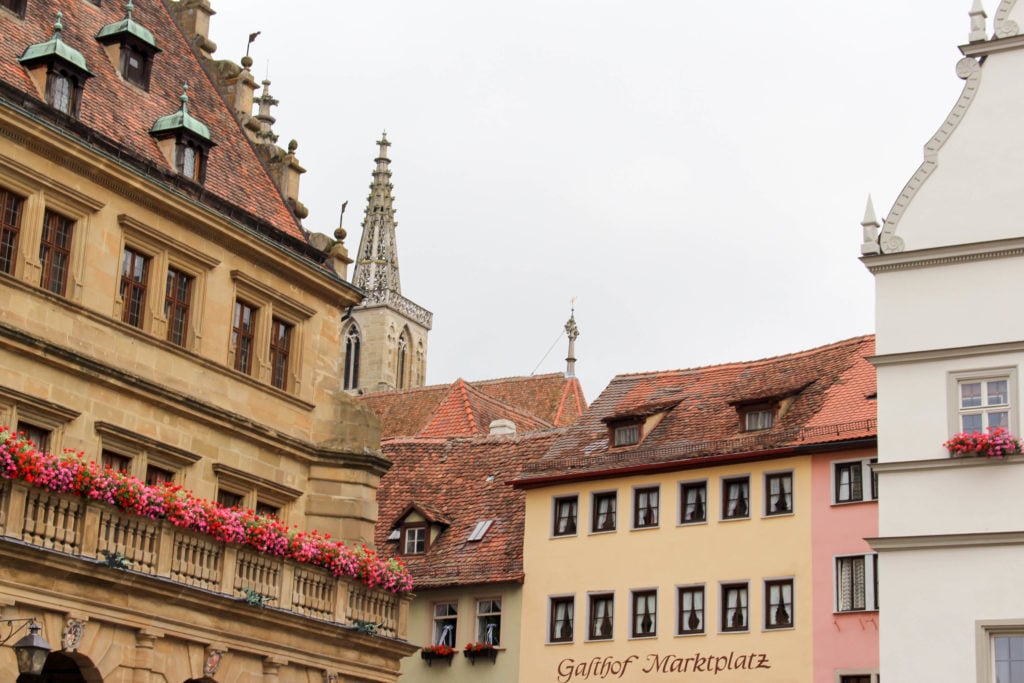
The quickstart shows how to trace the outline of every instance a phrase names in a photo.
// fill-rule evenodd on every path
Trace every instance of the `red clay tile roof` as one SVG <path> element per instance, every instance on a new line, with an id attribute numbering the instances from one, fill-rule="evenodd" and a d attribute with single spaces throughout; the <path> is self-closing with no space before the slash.
<path id="1" fill-rule="evenodd" d="M 578 379 L 556 374 L 499 379 L 468 383 L 461 379 L 450 385 L 437 385 L 406 390 L 371 393 L 361 397 L 381 419 L 383 440 L 406 436 L 437 437 L 482 435 L 488 433 L 491 420 L 510 419 L 521 433 L 570 424 L 585 410 L 586 404 Z"/>
<path id="2" fill-rule="evenodd" d="M 393 440 L 383 444 L 383 451 L 395 464 L 382 479 L 378 493 L 380 507 L 375 539 L 378 551 L 387 556 L 398 553 L 398 542 L 386 540 L 413 504 L 430 506 L 433 514 L 443 514 L 449 525 L 423 555 L 403 555 L 413 577 L 415 589 L 523 580 L 523 542 L 525 511 L 524 492 L 509 486 L 508 482 L 520 476 L 524 464 L 538 460 L 566 430 L 555 429 L 513 436 Z M 467 540 L 479 522 L 494 520 L 481 541 L 473 542 Z"/>
<path id="3" fill-rule="evenodd" d="M 84 140 L 83 128 L 52 111 L 39 101 L 38 93 L 18 59 L 28 46 L 50 39 L 58 7 L 63 12 L 63 41 L 83 54 L 94 77 L 86 80 L 79 111 L 79 122 L 99 137 L 85 144 L 101 145 L 100 138 L 106 140 L 104 151 L 116 149 L 162 170 L 154 175 L 188 192 L 187 183 L 181 184 L 148 132 L 158 118 L 179 110 L 183 83 L 189 83 L 189 112 L 209 127 L 215 147 L 210 151 L 203 193 L 192 193 L 202 201 L 202 194 L 211 193 L 242 211 L 232 211 L 241 220 L 245 212 L 263 224 L 305 243 L 302 230 L 243 132 L 161 0 L 135 2 L 134 19 L 154 34 L 160 52 L 154 58 L 148 92 L 123 80 L 94 36 L 104 26 L 125 18 L 123 2 L 103 2 L 101 6 L 88 2 L 49 3 L 29 0 L 24 20 L 2 13 L 4 39 L 0 43 L 0 80 L 20 93 L 18 105 L 56 123 L 67 132 Z"/>
<path id="4" fill-rule="evenodd" d="M 556 477 L 679 461 L 720 454 L 736 454 L 874 437 L 876 433 L 875 370 L 865 359 L 874 353 L 874 336 L 864 336 L 801 352 L 760 360 L 690 369 L 616 376 L 582 417 L 541 461 L 527 467 L 522 484 Z M 607 421 L 616 416 L 650 415 L 652 406 L 664 409 L 663 418 L 638 445 L 610 448 Z M 743 432 L 738 407 L 770 397 L 777 399 L 792 396 L 792 403 L 768 431 Z"/>

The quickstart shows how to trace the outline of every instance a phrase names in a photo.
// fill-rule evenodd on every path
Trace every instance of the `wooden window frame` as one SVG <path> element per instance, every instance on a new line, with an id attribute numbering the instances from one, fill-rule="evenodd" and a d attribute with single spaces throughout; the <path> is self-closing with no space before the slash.
<path id="1" fill-rule="evenodd" d="M 68 285 L 70 279 L 75 237 L 75 219 L 48 208 L 44 212 L 43 226 L 40 236 L 39 262 L 40 266 L 40 278 L 39 287 L 57 296 L 66 297 Z M 58 234 L 64 239 L 57 240 Z"/>
<path id="2" fill-rule="evenodd" d="M 121 318 L 122 322 L 139 329 L 144 329 L 147 322 L 150 317 L 147 313 L 147 292 L 149 288 L 149 281 L 152 257 L 133 247 L 126 245 L 123 249 L 121 262 L 119 296 L 122 302 Z"/>
<path id="3" fill-rule="evenodd" d="M 861 553 L 835 556 L 833 561 L 834 575 L 834 612 L 839 613 L 858 613 L 879 611 L 878 590 L 878 555 L 874 553 Z M 858 607 L 855 599 L 854 592 L 857 585 L 851 568 L 850 583 L 850 589 L 851 598 L 849 606 L 845 605 L 842 598 L 844 577 L 841 566 L 844 561 L 854 561 L 860 559 L 864 562 L 863 579 L 864 607 Z"/>
<path id="4" fill-rule="evenodd" d="M 632 491 L 632 529 L 637 530 L 659 528 L 661 519 L 660 510 L 660 485 L 635 486 Z M 649 513 L 653 509 L 653 518 L 649 520 L 644 518 L 645 512 Z M 646 505 L 641 506 L 641 497 L 648 496 Z M 654 496 L 654 505 L 650 504 L 650 496 L 653 492 Z"/>
<path id="5" fill-rule="evenodd" d="M 764 630 L 782 630 L 795 628 L 795 610 L 796 604 L 795 581 L 791 576 L 786 578 L 768 579 L 764 580 L 763 590 L 764 606 Z M 780 607 L 788 617 L 788 621 L 783 621 L 778 619 Z M 779 589 L 778 601 L 774 601 L 773 589 Z M 787 587 L 789 594 L 789 602 L 785 603 L 785 595 Z"/>
<path id="6" fill-rule="evenodd" d="M 575 629 L 575 596 L 570 595 L 550 596 L 548 602 L 548 614 L 547 643 L 552 644 L 574 643 Z M 556 628 L 560 623 L 568 626 L 568 631 L 563 630 L 561 635 L 556 636 Z M 567 616 L 563 619 L 558 619 L 559 608 L 563 606 L 566 608 Z"/>
<path id="7" fill-rule="evenodd" d="M 795 478 L 792 470 L 767 473 L 764 476 L 764 516 L 769 517 L 784 516 L 794 514 L 795 504 Z M 772 493 L 772 484 L 776 481 L 781 482 L 780 492 L 788 497 L 788 508 L 779 510 L 777 495 Z"/>
<path id="8" fill-rule="evenodd" d="M 614 628 L 615 616 L 613 592 L 588 593 L 587 636 L 587 641 L 610 641 L 614 639 Z M 599 621 L 607 621 L 609 630 L 606 636 L 599 633 Z M 597 609 L 600 603 L 607 605 L 608 610 L 602 611 Z"/>
<path id="9" fill-rule="evenodd" d="M 551 533 L 552 537 L 567 537 L 576 536 L 578 532 L 579 516 L 579 496 L 575 494 L 554 497 L 552 507 L 552 520 Z M 563 520 L 565 524 L 564 530 L 560 530 Z"/>
<path id="10" fill-rule="evenodd" d="M 163 312 L 167 328 L 166 340 L 180 347 L 187 348 L 189 337 L 190 314 L 193 300 L 196 277 L 179 269 L 172 264 L 168 266 L 165 281 L 164 307 Z M 184 284 L 184 295 L 180 292 Z"/>
<path id="11" fill-rule="evenodd" d="M 444 600 L 433 603 L 431 629 L 431 645 L 439 645 L 445 638 L 445 628 L 450 621 L 452 626 L 447 644 L 452 647 L 456 647 L 458 635 L 458 620 L 460 605 L 457 599 Z M 439 609 L 443 609 L 445 613 L 439 613 Z"/>
<path id="12" fill-rule="evenodd" d="M 656 638 L 658 634 L 658 589 L 643 589 L 641 590 L 632 590 L 630 602 L 631 606 L 630 639 Z M 654 602 L 654 609 L 653 614 L 647 612 L 643 615 L 639 612 L 641 599 L 646 605 L 651 597 Z M 641 627 L 644 616 L 652 618 L 653 623 L 649 631 L 642 631 Z"/>
<path id="13" fill-rule="evenodd" d="M 271 384 L 280 390 L 287 390 L 289 374 L 288 369 L 289 358 L 291 351 L 291 339 L 294 326 L 276 317 L 271 320 L 271 331 L 269 348 L 271 372 Z"/>
<path id="14" fill-rule="evenodd" d="M 638 445 L 642 439 L 643 421 L 639 419 L 628 419 L 626 420 L 617 420 L 608 424 L 609 436 L 609 444 L 611 448 L 623 448 Z"/>
<path id="15" fill-rule="evenodd" d="M 422 522 L 414 522 L 402 524 L 400 528 L 399 555 L 422 555 L 427 553 L 430 543 L 430 526 L 428 522 L 424 521 Z M 422 539 L 411 539 L 415 543 L 413 550 L 409 550 L 410 534 L 422 532 Z"/>
<path id="16" fill-rule="evenodd" d="M 256 351 L 256 331 L 260 308 L 246 301 L 236 298 L 234 303 L 232 317 L 231 347 L 234 349 L 233 368 L 237 371 L 251 376 L 257 365 L 255 361 Z"/>
<path id="17" fill-rule="evenodd" d="M 704 584 L 694 584 L 690 585 L 677 586 L 676 594 L 677 600 L 677 610 L 676 635 L 682 636 L 693 635 L 701 635 L 706 633 L 706 589 Z M 690 628 L 691 618 L 691 613 L 695 613 L 699 609 L 699 626 L 695 628 Z M 696 601 L 692 596 L 688 610 L 684 595 L 699 596 L 699 608 L 694 605 Z"/>
<path id="18" fill-rule="evenodd" d="M 745 633 L 750 631 L 750 597 L 749 582 L 725 582 L 720 585 L 720 615 L 720 633 Z M 740 626 L 735 625 L 735 612 L 737 608 L 741 609 L 744 617 L 744 624 Z M 736 600 L 731 600 L 730 596 L 736 591 Z"/>
<path id="19" fill-rule="evenodd" d="M 613 490 L 611 491 L 603 491 L 591 493 L 591 533 L 606 533 L 616 531 L 618 518 L 617 491 Z M 610 501 L 610 510 L 601 511 L 601 505 L 603 501 Z"/>
<path id="20" fill-rule="evenodd" d="M 679 488 L 679 501 L 680 505 L 679 522 L 682 525 L 689 525 L 704 524 L 708 523 L 708 489 L 707 480 L 681 481 Z M 701 503 L 703 510 L 702 515 L 698 518 L 687 519 L 687 512 L 690 506 L 689 495 L 691 491 L 702 493 L 702 498 Z"/>
<path id="21" fill-rule="evenodd" d="M 503 601 L 501 596 L 476 598 L 476 642 L 489 644 L 500 648 L 503 617 Z M 488 629 L 489 623 L 496 623 L 497 636 L 493 638 L 493 642 L 489 642 Z M 486 609 L 487 605 L 491 609 Z"/>
<path id="22" fill-rule="evenodd" d="M 721 496 L 722 500 L 721 515 L 721 521 L 750 519 L 751 498 L 750 479 L 749 475 L 723 477 L 721 481 Z M 732 498 L 730 488 L 733 484 L 745 485 L 746 489 L 746 494 L 745 498 L 736 497 L 735 499 Z M 743 500 L 744 504 L 741 510 L 738 505 L 734 508 L 730 503 L 734 500 Z"/>
<path id="23" fill-rule="evenodd" d="M 25 198 L 18 194 L 0 187 L 0 272 L 14 276 L 18 261 L 17 256 L 21 231 L 22 217 L 24 213 Z"/>

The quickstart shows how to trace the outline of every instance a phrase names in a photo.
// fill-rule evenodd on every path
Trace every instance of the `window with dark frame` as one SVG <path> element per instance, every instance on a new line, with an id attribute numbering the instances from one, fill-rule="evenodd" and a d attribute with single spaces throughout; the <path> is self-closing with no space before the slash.
<path id="1" fill-rule="evenodd" d="M 426 523 L 412 523 L 401 526 L 401 554 L 411 555 L 416 554 L 422 554 L 426 552 L 427 542 L 427 533 L 428 529 Z"/>
<path id="2" fill-rule="evenodd" d="M 5 190 L 0 190 L 0 272 L 8 274 L 14 274 L 23 202 L 23 198 Z"/>
<path id="3" fill-rule="evenodd" d="M 766 516 L 789 514 L 793 512 L 793 473 L 777 473 L 765 475 L 765 501 L 766 507 L 765 512 Z"/>
<path id="4" fill-rule="evenodd" d="M 577 534 L 577 524 L 578 496 L 574 495 L 570 496 L 563 496 L 554 498 L 554 513 L 553 536 L 568 536 Z"/>
<path id="5" fill-rule="evenodd" d="M 612 435 L 612 447 L 620 447 L 634 445 L 640 442 L 640 422 L 630 422 L 611 425 Z"/>
<path id="6" fill-rule="evenodd" d="M 361 339 L 358 327 L 354 323 L 348 327 L 345 337 L 345 358 L 344 381 L 343 388 L 347 390 L 356 388 L 359 383 L 359 370 L 361 346 Z"/>
<path id="7" fill-rule="evenodd" d="M 223 489 L 218 489 L 217 496 L 217 501 L 220 506 L 227 508 L 239 508 L 242 506 L 244 498 L 242 494 Z"/>
<path id="8" fill-rule="evenodd" d="M 142 329 L 145 321 L 146 296 L 148 287 L 148 280 L 149 258 L 129 246 L 125 246 L 123 254 L 120 287 L 120 294 L 122 302 L 122 321 L 134 327 Z"/>
<path id="9" fill-rule="evenodd" d="M 616 528 L 616 519 L 617 497 L 616 491 L 608 492 L 594 493 L 592 500 L 592 532 L 614 531 Z"/>
<path id="10" fill-rule="evenodd" d="M 236 300 L 234 312 L 232 334 L 232 345 L 235 349 L 234 362 L 234 369 L 247 374 L 251 374 L 254 366 L 255 324 L 257 309 L 240 300 Z"/>
<path id="11" fill-rule="evenodd" d="M 658 527 L 659 523 L 659 487 L 648 487 L 638 488 L 634 490 L 634 529 Z"/>
<path id="12" fill-rule="evenodd" d="M 173 471 L 150 464 L 146 466 L 145 481 L 148 486 L 154 486 L 165 483 L 173 483 L 175 474 Z"/>
<path id="13" fill-rule="evenodd" d="M 144 89 L 149 90 L 150 75 L 152 60 L 151 55 L 135 46 L 126 43 L 121 46 L 121 58 L 120 69 L 122 77 L 126 80 Z"/>
<path id="14" fill-rule="evenodd" d="M 793 624 L 793 580 L 789 579 L 765 581 L 765 629 L 776 629 L 791 628 Z"/>
<path id="15" fill-rule="evenodd" d="M 632 623 L 631 634 L 632 638 L 651 637 L 657 636 L 657 590 L 645 590 L 643 591 L 633 591 L 632 596 Z"/>
<path id="16" fill-rule="evenodd" d="M 489 644 L 495 646 L 499 646 L 501 641 L 501 600 L 496 598 L 477 600 L 477 632 L 476 636 L 477 642 Z"/>
<path id="17" fill-rule="evenodd" d="M 733 584 L 722 584 L 721 589 L 721 631 L 728 632 L 745 631 L 749 629 L 748 612 L 749 607 L 748 596 L 748 587 L 746 583 L 737 583 Z"/>
<path id="18" fill-rule="evenodd" d="M 58 68 L 49 70 L 47 74 L 46 93 L 48 104 L 58 111 L 72 117 L 77 117 L 83 84 L 79 77 L 63 69 Z"/>
<path id="19" fill-rule="evenodd" d="M 101 461 L 100 463 L 103 468 L 111 470 L 115 472 L 120 472 L 129 473 L 131 465 L 131 458 L 127 456 L 105 449 L 101 450 Z"/>
<path id="20" fill-rule="evenodd" d="M 573 642 L 574 601 L 573 597 L 550 598 L 549 609 L 549 643 Z"/>
<path id="21" fill-rule="evenodd" d="M 33 443 L 38 451 L 45 452 L 49 452 L 51 439 L 52 430 L 48 429 L 23 421 L 18 421 L 16 430 Z"/>
<path id="22" fill-rule="evenodd" d="M 878 499 L 878 492 L 877 477 L 872 466 L 877 459 L 833 463 L 832 468 L 834 503 L 843 503 L 860 502 Z"/>
<path id="23" fill-rule="evenodd" d="M 858 674 L 856 675 L 840 675 L 839 679 L 839 683 L 873 683 L 871 674 Z"/>
<path id="24" fill-rule="evenodd" d="M 741 408 L 741 418 L 743 431 L 758 431 L 770 429 L 774 426 L 774 421 L 775 411 L 771 406 L 758 405 Z"/>
<path id="25" fill-rule="evenodd" d="M 70 219 L 47 209 L 44 214 L 44 221 L 40 247 L 39 257 L 41 268 L 40 287 L 60 296 L 65 296 L 71 254 L 71 244 L 74 222 Z"/>
<path id="26" fill-rule="evenodd" d="M 172 267 L 168 268 L 165 293 L 164 314 L 167 321 L 167 340 L 184 348 L 188 342 L 188 329 L 193 281 L 192 277 Z"/>
<path id="27" fill-rule="evenodd" d="M 602 593 L 589 595 L 588 640 L 611 640 L 613 636 L 614 614 L 614 595 L 610 593 Z"/>
<path id="28" fill-rule="evenodd" d="M 271 370 L 271 385 L 283 390 L 287 388 L 290 350 L 292 331 L 292 326 L 277 318 L 273 318 L 271 326 L 270 356 Z"/>
<path id="29" fill-rule="evenodd" d="M 679 587 L 678 592 L 678 603 L 679 611 L 677 629 L 678 635 L 688 635 L 704 633 L 705 629 L 704 623 L 704 586 L 691 586 L 689 587 Z"/>
<path id="30" fill-rule="evenodd" d="M 432 645 L 447 645 L 454 648 L 455 643 L 458 613 L 458 602 L 444 602 L 434 604 L 433 634 Z"/>
<path id="31" fill-rule="evenodd" d="M 723 480 L 722 519 L 737 519 L 748 518 L 750 513 L 749 502 L 749 476 L 730 478 Z"/>
<path id="32" fill-rule="evenodd" d="M 279 518 L 281 509 L 279 506 L 270 504 L 263 501 L 257 500 L 254 510 L 256 514 L 269 517 Z"/>
<path id="33" fill-rule="evenodd" d="M 695 523 L 702 523 L 707 521 L 707 483 L 703 482 L 688 482 L 680 485 L 681 516 L 680 520 L 682 524 Z"/>

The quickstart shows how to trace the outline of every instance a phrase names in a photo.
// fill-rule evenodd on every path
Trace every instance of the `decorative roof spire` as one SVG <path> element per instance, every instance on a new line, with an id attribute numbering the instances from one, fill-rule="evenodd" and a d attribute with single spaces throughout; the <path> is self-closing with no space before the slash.
<path id="1" fill-rule="evenodd" d="M 575 296 L 571 301 L 571 315 L 564 328 L 569 341 L 568 350 L 568 355 L 566 359 L 566 377 L 575 377 L 575 364 L 576 360 L 575 353 L 575 342 L 579 335 L 578 327 L 574 318 L 574 310 Z"/>
<path id="2" fill-rule="evenodd" d="M 262 89 L 261 94 L 257 101 L 258 103 L 258 112 L 254 118 L 260 123 L 260 132 L 256 135 L 263 143 L 276 143 L 278 136 L 272 132 L 272 125 L 276 122 L 276 118 L 270 114 L 270 110 L 272 106 L 277 106 L 280 102 L 271 96 L 269 88 L 272 82 L 269 79 L 262 80 Z"/>
<path id="3" fill-rule="evenodd" d="M 863 240 L 861 250 L 862 255 L 878 254 L 881 253 L 880 247 L 878 241 L 878 232 L 880 225 L 876 217 L 872 199 L 869 193 L 867 200 L 864 217 L 861 223 L 863 236 Z"/>
<path id="4" fill-rule="evenodd" d="M 389 166 L 388 149 L 391 143 L 387 139 L 385 131 L 377 142 L 379 149 L 364 220 L 362 225 L 363 229 L 355 265 L 353 284 L 367 292 L 367 302 L 386 302 L 388 293 L 401 294 L 401 290 L 395 231 L 393 187 Z"/>
<path id="5" fill-rule="evenodd" d="M 973 4 L 969 13 L 971 25 L 970 27 L 969 42 L 973 43 L 987 40 L 986 23 L 987 15 L 982 5 L 982 0 L 973 0 Z"/>

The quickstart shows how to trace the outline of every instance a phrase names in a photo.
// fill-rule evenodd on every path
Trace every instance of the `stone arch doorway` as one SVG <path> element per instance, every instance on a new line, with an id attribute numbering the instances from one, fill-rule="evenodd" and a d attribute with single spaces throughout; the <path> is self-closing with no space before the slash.
<path id="1" fill-rule="evenodd" d="M 43 668 L 41 676 L 42 683 L 103 683 L 102 677 L 90 659 L 86 656 L 76 652 L 68 652 L 59 651 L 50 653 Z M 19 683 L 22 683 L 23 676 L 19 676 Z"/>

